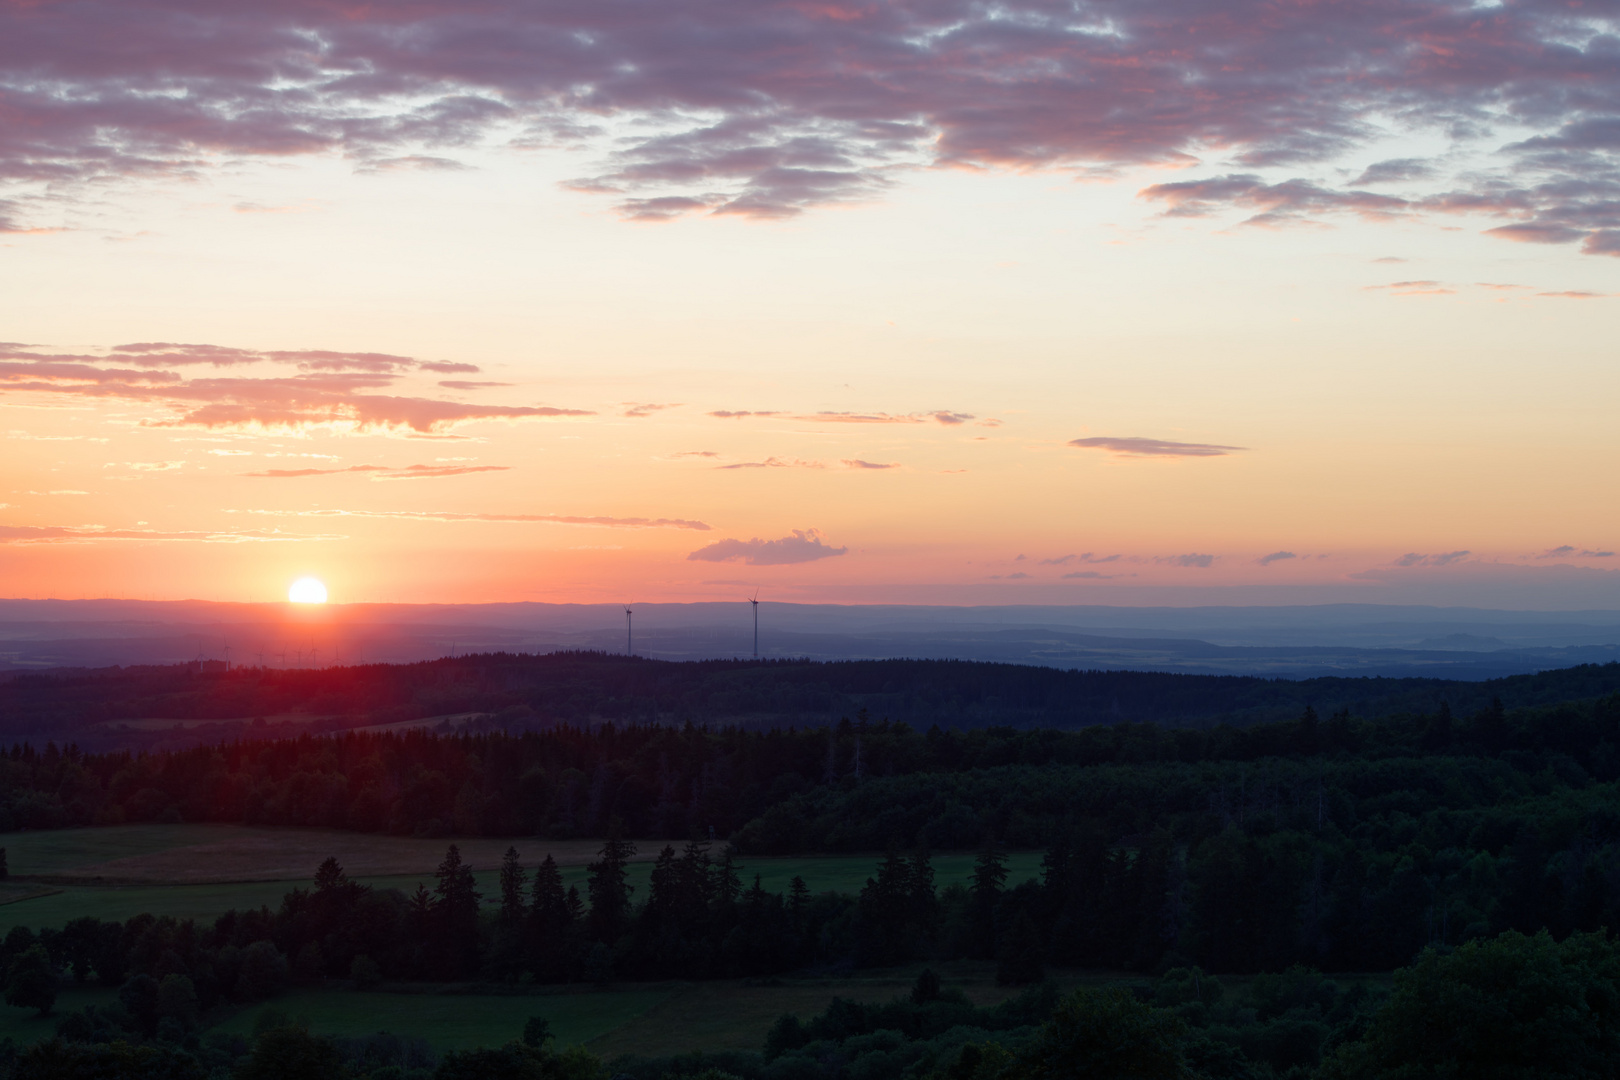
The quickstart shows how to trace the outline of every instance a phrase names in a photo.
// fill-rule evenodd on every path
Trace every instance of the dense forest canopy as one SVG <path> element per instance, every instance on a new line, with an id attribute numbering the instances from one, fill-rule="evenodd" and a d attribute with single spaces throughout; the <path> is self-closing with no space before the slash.
<path id="1" fill-rule="evenodd" d="M 1309 704 L 1324 714 L 1342 710 L 1369 717 L 1428 713 L 1444 700 L 1457 712 L 1472 712 L 1499 698 L 1509 709 L 1620 692 L 1620 664 L 1590 665 L 1480 682 L 1411 678 L 1323 678 L 1296 680 L 1116 671 L 1070 671 L 1041 667 L 949 660 L 669 662 L 598 653 L 559 653 L 543 655 L 482 654 L 415 664 L 288 670 L 253 667 L 207 674 L 189 665 L 32 673 L 0 680 L 0 736 L 107 742 L 107 734 L 86 729 L 127 719 L 237 720 L 302 714 L 334 730 L 468 712 L 490 713 L 496 727 L 514 730 L 566 725 L 589 727 L 605 722 L 753 726 L 825 725 L 861 712 L 918 727 L 970 728 L 992 726 L 1069 728 L 1126 722 L 1201 726 L 1275 721 L 1296 716 Z"/>

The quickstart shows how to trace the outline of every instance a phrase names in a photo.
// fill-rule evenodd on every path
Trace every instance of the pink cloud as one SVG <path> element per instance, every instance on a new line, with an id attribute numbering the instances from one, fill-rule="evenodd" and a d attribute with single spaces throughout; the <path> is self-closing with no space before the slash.
<path id="1" fill-rule="evenodd" d="M 371 465 L 362 465 L 333 469 L 321 469 L 313 468 L 286 470 L 273 469 L 241 475 L 258 478 L 295 478 L 320 475 L 334 475 L 348 473 L 370 473 L 373 480 L 391 480 L 423 478 L 449 477 L 483 472 L 508 471 L 510 467 L 498 466 L 464 466 L 460 465 L 432 466 L 418 464 L 399 468 Z"/>
<path id="2" fill-rule="evenodd" d="M 471 364 L 426 364 L 408 358 L 380 354 L 315 351 L 260 352 L 207 345 L 140 343 L 116 347 L 109 356 L 46 354 L 21 346 L 0 346 L 0 392 L 49 393 L 148 401 L 172 408 L 177 416 L 154 422 L 156 426 L 243 427 L 296 429 L 318 424 L 337 424 L 361 431 L 402 429 L 429 435 L 476 420 L 576 417 L 595 415 L 591 411 L 544 406 L 486 406 L 370 392 L 385 389 L 413 370 L 478 370 Z M 192 378 L 162 368 L 203 364 L 219 367 L 259 361 L 295 366 L 298 372 L 288 376 Z M 137 364 L 135 369 L 113 364 Z"/>
<path id="3" fill-rule="evenodd" d="M 687 557 L 688 561 L 740 562 L 752 565 L 783 565 L 803 563 L 846 554 L 848 547 L 833 547 L 825 543 L 817 531 L 812 530 L 794 530 L 792 535 L 778 540 L 763 540 L 757 537 L 746 541 L 731 539 L 721 540 L 690 553 Z"/>
<path id="4" fill-rule="evenodd" d="M 1214 444 L 1188 443 L 1141 437 L 1089 437 L 1070 440 L 1067 445 L 1084 449 L 1101 449 L 1117 455 L 1141 457 L 1203 457 L 1222 456 L 1247 449 L 1243 447 Z"/>

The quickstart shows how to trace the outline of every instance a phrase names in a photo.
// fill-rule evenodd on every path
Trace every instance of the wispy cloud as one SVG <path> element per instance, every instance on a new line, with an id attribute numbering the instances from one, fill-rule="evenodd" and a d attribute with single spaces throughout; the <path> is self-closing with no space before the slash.
<path id="1" fill-rule="evenodd" d="M 623 403 L 625 410 L 619 415 L 629 418 L 643 418 L 653 415 L 657 412 L 680 407 L 680 403 L 670 403 L 666 404 L 654 403 L 628 403 Z"/>
<path id="2" fill-rule="evenodd" d="M 1223 456 L 1247 449 L 1243 447 L 1212 444 L 1179 442 L 1159 439 L 1139 437 L 1090 437 L 1071 440 L 1067 445 L 1085 449 L 1100 449 L 1116 455 L 1142 457 L 1202 457 Z"/>
<path id="3" fill-rule="evenodd" d="M 581 515 L 463 513 L 424 511 L 383 511 L 327 509 L 296 511 L 270 510 L 248 510 L 240 512 L 263 516 L 329 518 L 381 518 L 441 522 L 482 522 L 522 524 L 527 523 L 635 529 L 664 528 L 697 531 L 711 531 L 711 526 L 701 521 L 685 519 Z"/>
<path id="4" fill-rule="evenodd" d="M 132 541 L 214 543 L 295 542 L 345 539 L 335 535 L 304 535 L 283 533 L 278 530 L 204 531 L 170 531 L 112 528 L 99 525 L 53 526 L 0 525 L 0 543 L 15 544 L 41 544 L 86 543 L 109 540 Z"/>
<path id="5" fill-rule="evenodd" d="M 804 468 L 819 469 L 825 467 L 822 463 L 794 458 L 787 458 L 769 457 L 761 461 L 753 462 L 740 462 L 717 466 L 716 469 L 727 470 L 781 468 Z"/>
<path id="6" fill-rule="evenodd" d="M 692 552 L 686 557 L 690 561 L 723 562 L 740 562 L 752 565 L 783 565 L 804 563 L 846 554 L 848 547 L 833 547 L 825 543 L 817 530 L 793 530 L 792 535 L 777 540 L 764 540 L 757 537 L 746 541 L 734 539 L 721 540 Z"/>
<path id="7" fill-rule="evenodd" d="M 1262 566 L 1266 566 L 1278 561 L 1291 560 L 1297 558 L 1296 554 L 1290 551 L 1280 550 L 1260 557 L 1256 562 Z"/>
<path id="8" fill-rule="evenodd" d="M 1395 560 L 1392 565 L 1398 567 L 1409 567 L 1426 566 L 1437 567 L 1449 565 L 1461 561 L 1473 553 L 1468 550 L 1459 550 L 1445 553 L 1432 554 L 1408 553 Z"/>
<path id="9" fill-rule="evenodd" d="M 738 419 L 750 417 L 769 417 L 783 415 L 781 412 L 773 410 L 767 411 L 734 410 L 715 410 L 706 414 L 712 417 L 726 419 Z"/>
<path id="10" fill-rule="evenodd" d="M 515 384 L 506 382 L 492 381 L 445 380 L 437 382 L 439 386 L 449 389 L 461 391 L 472 391 L 490 388 L 509 387 Z"/>
<path id="11" fill-rule="evenodd" d="M 546 406 L 480 406 L 440 400 L 377 393 L 411 372 L 477 372 L 475 364 L 421 361 L 384 354 L 319 351 L 264 352 L 209 345 L 183 345 L 159 342 L 117 345 L 108 356 L 46 354 L 19 346 L 0 346 L 0 391 L 142 401 L 170 407 L 177 415 L 153 422 L 151 426 L 296 430 L 317 425 L 352 431 L 405 430 L 428 436 L 471 421 L 591 417 L 592 411 Z M 287 376 L 187 378 L 171 368 L 204 365 L 224 367 L 259 363 L 290 365 L 297 371 Z"/>
<path id="12" fill-rule="evenodd" d="M 859 459 L 844 459 L 841 463 L 847 468 L 855 470 L 887 470 L 899 468 L 899 463 L 881 463 L 871 462 Z"/>
<path id="13" fill-rule="evenodd" d="M 1536 554 L 1536 559 L 1544 560 L 1570 558 L 1607 558 L 1615 556 L 1615 552 L 1607 550 L 1581 549 L 1571 545 L 1561 545 Z"/>
<path id="14" fill-rule="evenodd" d="M 1456 290 L 1434 280 L 1409 280 L 1380 285 L 1366 286 L 1366 291 L 1384 291 L 1390 295 L 1399 296 L 1455 295 Z"/>
<path id="15" fill-rule="evenodd" d="M 510 467 L 500 466 L 437 465 L 433 466 L 417 464 L 404 467 L 392 467 L 373 465 L 358 465 L 345 468 L 325 469 L 314 468 L 296 469 L 276 469 L 240 474 L 247 477 L 262 478 L 294 478 L 352 473 L 366 473 L 374 480 L 392 480 L 449 477 L 474 473 L 501 471 L 509 471 Z"/>
<path id="16" fill-rule="evenodd" d="M 902 414 L 879 412 L 862 413 L 858 412 L 826 411 L 797 415 L 795 419 L 810 422 L 856 424 L 919 424 L 931 421 L 948 426 L 957 426 L 974 419 L 973 415 L 945 410 L 934 410 L 922 412 Z"/>
<path id="17" fill-rule="evenodd" d="M 1155 557 L 1154 562 L 1189 568 L 1209 568 L 1215 560 L 1215 556 L 1208 554 L 1191 553 L 1179 555 Z"/>
<path id="18" fill-rule="evenodd" d="M 1095 571 L 1076 571 L 1067 573 L 1062 575 L 1062 580 L 1081 580 L 1110 579 L 1119 575 L 1110 575 Z"/>

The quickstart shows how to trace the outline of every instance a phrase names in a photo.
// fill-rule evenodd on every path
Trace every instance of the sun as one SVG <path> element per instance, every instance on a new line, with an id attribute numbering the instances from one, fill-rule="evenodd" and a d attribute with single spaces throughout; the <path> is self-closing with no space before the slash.
<path id="1" fill-rule="evenodd" d="M 288 595 L 289 602 L 303 604 L 325 604 L 328 598 L 326 586 L 318 579 L 311 577 L 303 577 L 293 582 L 289 588 Z"/>

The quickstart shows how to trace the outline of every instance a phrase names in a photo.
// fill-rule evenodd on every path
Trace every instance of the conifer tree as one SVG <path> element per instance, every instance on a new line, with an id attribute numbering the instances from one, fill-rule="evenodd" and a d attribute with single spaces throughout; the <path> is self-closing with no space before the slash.
<path id="1" fill-rule="evenodd" d="M 589 864 L 587 890 L 590 900 L 589 924 L 591 936 L 594 940 L 611 944 L 626 932 L 629 926 L 632 887 L 627 882 L 626 868 L 630 857 L 635 853 L 635 845 L 622 837 L 622 822 L 616 817 L 611 820 L 607 838 L 596 862 Z"/>
<path id="2" fill-rule="evenodd" d="M 509 846 L 502 860 L 499 880 L 501 899 L 500 917 L 502 922 L 509 927 L 521 924 L 525 908 L 524 887 L 526 883 L 526 874 L 519 861 L 519 854 L 514 847 Z"/>
<path id="3" fill-rule="evenodd" d="M 996 931 L 995 916 L 1008 874 L 1005 855 L 991 834 L 977 857 L 970 887 L 972 922 L 971 953 L 979 957 L 986 958 L 996 956 Z"/>

